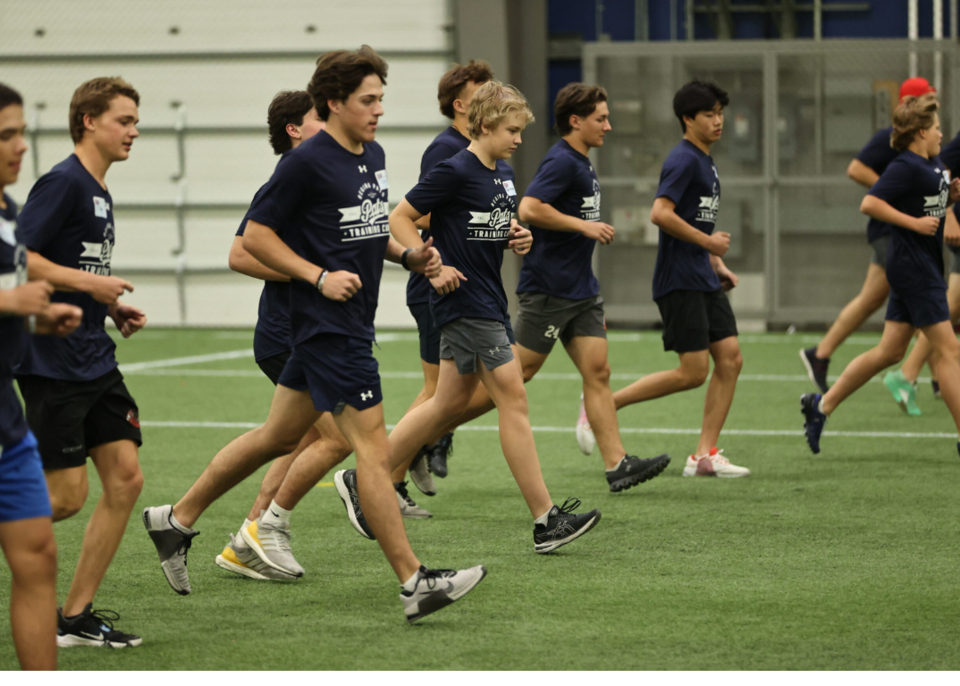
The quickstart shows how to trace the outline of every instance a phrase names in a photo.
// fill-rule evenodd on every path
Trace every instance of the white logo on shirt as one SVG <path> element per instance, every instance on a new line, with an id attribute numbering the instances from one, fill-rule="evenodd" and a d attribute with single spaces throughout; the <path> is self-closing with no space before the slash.
<path id="1" fill-rule="evenodd" d="M 0 240 L 2 240 L 9 245 L 16 246 L 17 244 L 15 233 L 16 227 L 16 223 L 0 218 Z"/>
<path id="2" fill-rule="evenodd" d="M 582 197 L 581 214 L 581 218 L 587 221 L 599 221 L 600 217 L 600 210 L 601 196 L 600 187 L 598 182 L 595 178 L 593 181 L 593 195 Z"/>
<path id="3" fill-rule="evenodd" d="M 105 198 L 97 196 L 93 196 L 93 199 L 95 216 L 101 218 L 107 218 L 110 207 Z"/>
<path id="4" fill-rule="evenodd" d="M 343 231 L 342 242 L 375 238 L 389 234 L 389 226 L 386 220 L 388 213 L 388 206 L 385 196 L 385 191 L 381 190 L 378 185 L 369 182 L 361 185 L 358 192 L 359 205 L 338 209 L 341 215 L 340 227 Z"/>
<path id="5" fill-rule="evenodd" d="M 492 210 L 488 212 L 470 211 L 470 218 L 468 224 L 467 240 L 499 241 L 508 239 L 510 225 L 516 201 L 504 193 L 498 193 L 491 202 Z"/>
<path id="6" fill-rule="evenodd" d="M 930 196 L 924 196 L 924 211 L 925 215 L 939 218 L 946 216 L 946 209 L 949 198 L 949 190 L 950 176 L 949 171 L 936 168 L 935 170 L 941 177 L 939 183 L 939 194 Z"/>
<path id="7" fill-rule="evenodd" d="M 15 244 L 13 263 L 15 271 L 10 273 L 0 275 L 0 290 L 7 290 L 12 289 L 27 283 L 28 278 L 27 271 L 27 251 L 25 246 L 21 244 Z M 0 219 L 0 231 L 2 231 L 4 219 Z M 16 225 L 9 222 L 5 223 L 15 226 Z"/>
<path id="8" fill-rule="evenodd" d="M 367 173 L 367 169 L 366 165 L 359 165 L 358 168 L 359 173 Z"/>
<path id="9" fill-rule="evenodd" d="M 718 211 L 719 211 L 720 197 L 719 184 L 715 182 L 712 190 L 713 196 L 700 196 L 700 202 L 697 213 L 696 220 L 701 222 L 710 223 L 715 223 Z M 715 175 L 717 168 L 713 167 Z"/>
<path id="10" fill-rule="evenodd" d="M 111 275 L 112 252 L 115 244 L 114 226 L 108 222 L 104 230 L 104 242 L 81 242 L 83 250 L 79 258 L 80 269 L 100 275 Z"/>

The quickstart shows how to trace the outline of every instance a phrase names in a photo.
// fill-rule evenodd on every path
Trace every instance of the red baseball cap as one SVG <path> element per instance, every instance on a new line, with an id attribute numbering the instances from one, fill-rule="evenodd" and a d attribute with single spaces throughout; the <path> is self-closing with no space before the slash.
<path id="1" fill-rule="evenodd" d="M 906 80 L 901 84 L 899 96 L 901 100 L 907 96 L 919 97 L 927 93 L 936 92 L 936 89 L 930 85 L 926 78 L 919 77 L 914 77 Z"/>

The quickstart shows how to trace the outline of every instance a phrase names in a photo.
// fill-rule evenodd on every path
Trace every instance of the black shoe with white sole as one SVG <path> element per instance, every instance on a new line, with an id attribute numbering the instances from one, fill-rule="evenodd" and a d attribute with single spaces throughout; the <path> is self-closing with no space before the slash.
<path id="1" fill-rule="evenodd" d="M 62 608 L 58 608 L 58 620 L 57 641 L 58 647 L 62 648 L 83 646 L 119 648 L 140 646 L 142 642 L 141 637 L 119 631 L 114 628 L 113 623 L 119 620 L 119 615 L 115 612 L 108 610 L 92 611 L 92 604 L 87 604 L 81 614 L 67 618 L 62 614 Z"/>
<path id="2" fill-rule="evenodd" d="M 809 377 L 811 381 L 821 394 L 825 394 L 829 389 L 827 379 L 827 375 L 830 359 L 821 359 L 816 356 L 816 347 L 800 350 L 800 357 L 807 371 Z"/>
<path id="3" fill-rule="evenodd" d="M 619 492 L 654 478 L 663 472 L 672 460 L 668 454 L 663 454 L 654 458 L 644 459 L 628 455 L 623 458 L 616 468 L 605 472 L 606 477 L 611 492 Z"/>
<path id="4" fill-rule="evenodd" d="M 356 469 L 338 471 L 335 475 L 334 480 L 337 491 L 345 507 L 351 524 L 360 535 L 371 540 L 375 540 L 375 536 L 366 521 L 361 508 L 357 486 Z"/>
<path id="5" fill-rule="evenodd" d="M 187 555 L 193 540 L 200 533 L 192 530 L 183 531 L 175 527 L 171 521 L 172 505 L 163 506 L 145 508 L 142 515 L 145 526 L 157 550 L 161 565 L 161 569 L 171 588 L 181 595 L 189 595 L 191 590 L 187 568 Z"/>
<path id="6" fill-rule="evenodd" d="M 601 518 L 601 513 L 597 509 L 581 514 L 572 513 L 582 502 L 576 498 L 568 498 L 561 507 L 554 505 L 549 512 L 547 524 L 536 524 L 534 531 L 535 552 L 541 554 L 548 553 L 576 539 L 591 530 Z"/>
<path id="7" fill-rule="evenodd" d="M 439 439 L 431 451 L 429 458 L 429 463 L 430 471 L 439 478 L 445 478 L 448 474 L 448 467 L 447 463 L 448 459 L 453 453 L 453 439 L 454 435 L 451 431 Z"/>

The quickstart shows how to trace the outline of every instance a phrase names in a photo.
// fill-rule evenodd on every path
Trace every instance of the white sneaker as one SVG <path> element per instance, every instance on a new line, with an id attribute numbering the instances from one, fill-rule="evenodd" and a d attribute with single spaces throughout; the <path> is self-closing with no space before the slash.
<path id="1" fill-rule="evenodd" d="M 240 532 L 244 543 L 249 546 L 259 559 L 274 569 L 291 577 L 298 578 L 304 576 L 304 570 L 294 558 L 291 547 L 291 528 L 289 522 L 283 524 L 279 526 L 270 526 L 262 523 L 262 518 L 251 523 Z"/>
<path id="2" fill-rule="evenodd" d="M 236 538 L 232 533 L 229 542 L 221 554 L 216 557 L 216 564 L 223 569 L 255 580 L 269 580 L 292 579 L 297 577 L 284 572 L 280 572 L 261 560 L 251 548 L 241 539 Z"/>
<path id="3" fill-rule="evenodd" d="M 689 456 L 682 476 L 710 476 L 732 478 L 747 476 L 751 473 L 749 469 L 731 464 L 723 455 L 723 451 L 713 447 L 708 455 L 699 457 Z"/>
<path id="4" fill-rule="evenodd" d="M 421 566 L 417 585 L 413 592 L 403 590 L 400 595 L 407 622 L 412 623 L 427 615 L 437 611 L 458 600 L 475 587 L 485 576 L 487 572 L 485 566 L 480 565 L 464 570 L 431 570 Z"/>
<path id="5" fill-rule="evenodd" d="M 406 481 L 394 484 L 402 517 L 414 519 L 424 519 L 432 517 L 432 513 L 421 507 L 411 498 L 406 488 Z"/>
<path id="6" fill-rule="evenodd" d="M 595 437 L 588 420 L 585 410 L 585 406 L 582 394 L 581 395 L 580 413 L 576 427 L 576 437 L 580 450 L 586 455 L 590 455 L 593 453 L 596 443 Z"/>

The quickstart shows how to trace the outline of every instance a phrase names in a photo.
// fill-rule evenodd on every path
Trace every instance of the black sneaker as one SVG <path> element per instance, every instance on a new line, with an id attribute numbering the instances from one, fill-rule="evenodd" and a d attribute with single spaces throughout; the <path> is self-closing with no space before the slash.
<path id="1" fill-rule="evenodd" d="M 452 442 L 454 434 L 452 432 L 446 434 L 438 440 L 431 452 L 429 460 L 430 471 L 439 478 L 445 478 L 448 474 L 447 459 L 452 456 L 453 450 Z"/>
<path id="2" fill-rule="evenodd" d="M 534 531 L 535 552 L 542 554 L 550 552 L 572 541 L 591 530 L 601 518 L 601 513 L 596 509 L 583 514 L 571 514 L 582 502 L 576 498 L 568 498 L 561 507 L 554 505 L 548 513 L 548 520 L 546 525 L 536 524 Z"/>
<path id="3" fill-rule="evenodd" d="M 200 533 L 192 530 L 188 534 L 174 527 L 170 519 L 172 512 L 172 505 L 163 506 L 145 508 L 142 515 L 145 526 L 157 550 L 163 573 L 172 589 L 181 595 L 189 595 L 191 590 L 187 569 L 187 555 L 193 540 Z"/>
<path id="4" fill-rule="evenodd" d="M 805 438 L 814 455 L 820 453 L 820 446 L 819 442 L 827 417 L 826 415 L 819 410 L 819 405 L 822 395 L 815 393 L 801 394 L 801 411 L 805 418 L 804 429 Z"/>
<path id="5" fill-rule="evenodd" d="M 605 472 L 606 477 L 611 492 L 618 492 L 647 481 L 661 474 L 669 464 L 671 459 L 668 454 L 663 454 L 654 458 L 644 459 L 628 455 L 623 458 L 616 468 Z"/>
<path id="6" fill-rule="evenodd" d="M 816 356 L 816 347 L 805 349 L 800 350 L 800 357 L 807 371 L 809 378 L 821 394 L 825 394 L 829 389 L 827 382 L 827 370 L 831 359 L 821 359 Z"/>
<path id="7" fill-rule="evenodd" d="M 87 604 L 81 614 L 74 617 L 66 618 L 62 613 L 62 608 L 58 608 L 58 619 L 57 642 L 59 648 L 82 646 L 119 648 L 140 646 L 142 642 L 141 637 L 115 630 L 112 623 L 119 620 L 119 615 L 115 612 L 108 610 L 92 611 L 92 604 Z"/>
<path id="8" fill-rule="evenodd" d="M 364 537 L 371 540 L 375 540 L 375 536 L 366 521 L 361 508 L 357 487 L 356 474 L 356 469 L 339 470 L 335 475 L 334 481 L 339 495 L 345 507 L 352 526 Z"/>

